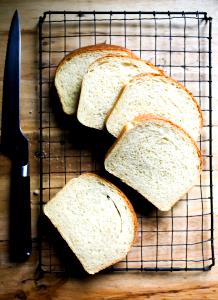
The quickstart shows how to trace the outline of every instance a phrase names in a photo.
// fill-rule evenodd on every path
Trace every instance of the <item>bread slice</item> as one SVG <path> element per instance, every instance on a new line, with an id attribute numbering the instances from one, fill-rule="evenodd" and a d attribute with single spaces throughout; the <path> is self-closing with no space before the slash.
<path id="1" fill-rule="evenodd" d="M 181 128 L 170 121 L 165 119 L 150 115 L 138 117 L 124 128 L 120 136 L 107 154 L 105 161 L 105 166 L 106 170 L 117 177 L 136 190 L 154 205 L 162 211 L 168 211 L 195 183 L 200 173 L 202 165 L 202 160 L 200 152 L 194 140 Z"/>
<path id="2" fill-rule="evenodd" d="M 116 187 L 104 179 L 94 174 L 86 173 L 76 178 L 70 180 L 62 190 L 58 192 L 56 196 L 44 206 L 44 213 L 58 230 L 82 264 L 84 268 L 88 273 L 93 274 L 121 260 L 126 256 L 132 245 L 136 236 L 137 230 L 137 220 L 133 209 L 130 203 L 124 194 Z"/>
<path id="3" fill-rule="evenodd" d="M 54 83 L 62 105 L 63 109 L 66 114 L 72 114 L 76 112 L 79 98 L 82 80 L 83 76 L 86 72 L 90 64 L 97 58 L 107 54 L 120 54 L 133 57 L 136 57 L 131 51 L 125 48 L 116 45 L 102 44 L 98 44 L 96 45 L 88 46 L 77 49 L 73 51 L 63 58 L 61 62 L 60 62 L 56 71 Z"/>
<path id="4" fill-rule="evenodd" d="M 193 96 L 182 84 L 171 78 L 164 75 L 147 73 L 148 74 L 141 74 L 132 79 L 125 87 L 107 120 L 106 125 L 108 131 L 113 135 L 117 137 L 126 123 L 132 120 L 139 115 L 148 114 L 154 114 L 168 119 L 185 129 L 196 141 L 199 136 L 200 130 L 202 126 L 202 112 L 197 102 Z"/>
<path id="5" fill-rule="evenodd" d="M 83 125 L 97 129 L 103 129 L 105 124 L 105 120 L 112 108 L 124 85 L 134 76 L 143 72 L 149 72 L 160 73 L 162 71 L 150 63 L 136 58 L 126 57 L 119 55 L 108 55 L 98 59 L 88 68 L 88 72 L 84 75 L 78 109 L 77 114 L 78 119 Z"/>

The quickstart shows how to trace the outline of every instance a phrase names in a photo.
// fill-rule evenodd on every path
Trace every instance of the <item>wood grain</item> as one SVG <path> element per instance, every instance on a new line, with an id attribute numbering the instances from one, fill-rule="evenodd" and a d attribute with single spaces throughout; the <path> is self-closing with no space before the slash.
<path id="1" fill-rule="evenodd" d="M 7 211 L 10 163 L 7 158 L 1 156 L 0 163 L 0 284 L 0 299 L 105 299 L 170 299 L 174 298 L 183 299 L 218 299 L 218 269 L 216 265 L 210 272 L 195 272 L 153 273 L 149 272 L 104 274 L 81 277 L 46 274 L 42 278 L 36 273 L 38 258 L 37 245 L 34 241 L 34 251 L 30 260 L 26 263 L 21 265 L 9 264 L 7 257 Z M 38 159 L 36 154 L 39 149 L 38 140 L 39 112 L 38 101 L 38 45 L 37 26 L 38 18 L 45 10 L 125 10 L 145 10 L 149 11 L 158 10 L 205 10 L 214 18 L 213 25 L 213 83 L 214 99 L 213 97 L 214 123 L 213 133 L 214 141 L 213 145 L 214 151 L 214 202 L 215 224 L 218 219 L 218 204 L 216 200 L 218 196 L 218 106 L 216 91 L 218 87 L 218 58 L 216 54 L 218 50 L 218 41 L 215 37 L 218 33 L 218 1 L 150 1 L 141 0 L 136 2 L 126 0 L 124 5 L 121 0 L 104 1 L 68 1 L 14 0 L 10 1 L 2 0 L 0 4 L 0 31 L 1 35 L 0 44 L 0 79 L 2 83 L 3 75 L 4 60 L 8 30 L 13 10 L 18 7 L 21 16 L 22 36 L 22 66 L 21 97 L 22 101 L 21 112 L 22 127 L 29 138 L 31 143 L 30 151 L 31 169 L 31 197 L 33 217 L 32 224 L 33 239 L 37 236 L 38 194 L 39 182 Z M 217 245 L 218 235 L 218 230 L 215 230 L 215 246 Z M 0 100 L 2 92 L 2 84 L 0 84 Z M 215 247 L 217 256 L 217 247 Z"/>

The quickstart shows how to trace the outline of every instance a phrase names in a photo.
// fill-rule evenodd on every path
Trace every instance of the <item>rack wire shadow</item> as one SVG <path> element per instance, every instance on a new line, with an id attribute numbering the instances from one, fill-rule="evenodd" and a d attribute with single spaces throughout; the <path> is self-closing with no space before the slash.
<path id="1" fill-rule="evenodd" d="M 53 85 L 54 76 L 57 65 L 64 56 L 76 48 L 98 43 L 105 43 L 116 44 L 129 48 L 136 54 L 162 68 L 168 74 L 182 83 L 192 92 L 199 103 L 203 112 L 204 122 L 201 136 L 198 142 L 203 156 L 203 172 L 196 186 L 187 194 L 168 212 L 160 212 L 129 188 L 117 181 L 116 183 L 129 197 L 137 211 L 139 224 L 138 239 L 131 251 L 123 261 L 112 267 L 112 271 L 151 270 L 155 271 L 196 270 L 209 270 L 214 264 L 213 229 L 213 197 L 212 168 L 212 118 L 211 35 L 212 19 L 204 12 L 146 12 L 66 11 L 47 11 L 39 20 L 39 50 L 40 126 L 40 215 L 43 219 L 42 206 L 70 179 L 84 172 L 93 172 L 98 173 L 115 181 L 104 171 L 103 164 L 104 155 L 114 139 L 105 132 L 98 132 L 84 127 L 77 122 L 76 117 L 64 115 Z M 52 230 L 44 230 L 40 224 L 39 231 L 40 250 L 39 255 L 39 264 L 42 271 L 57 272 L 66 270 L 66 263 L 61 262 L 58 246 L 54 244 Z"/>

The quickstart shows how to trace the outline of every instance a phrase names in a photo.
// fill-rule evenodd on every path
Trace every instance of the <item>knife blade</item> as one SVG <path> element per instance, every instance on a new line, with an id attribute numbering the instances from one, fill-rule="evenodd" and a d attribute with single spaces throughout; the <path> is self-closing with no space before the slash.
<path id="1" fill-rule="evenodd" d="M 1 138 L 1 148 L 3 153 L 11 159 L 11 182 L 10 187 L 9 238 L 9 250 L 11 260 L 18 262 L 25 261 L 31 254 L 32 249 L 31 234 L 31 218 L 30 195 L 29 159 L 28 148 L 28 141 L 22 132 L 20 126 L 20 63 L 21 45 L 20 26 L 18 13 L 16 9 L 13 17 L 10 28 L 7 47 L 5 65 L 3 88 L 2 115 Z"/>

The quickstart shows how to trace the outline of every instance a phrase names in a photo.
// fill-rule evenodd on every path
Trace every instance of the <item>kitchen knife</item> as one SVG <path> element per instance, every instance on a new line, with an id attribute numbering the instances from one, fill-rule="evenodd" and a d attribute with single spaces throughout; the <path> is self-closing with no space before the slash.
<path id="1" fill-rule="evenodd" d="M 31 219 L 30 196 L 29 158 L 28 151 L 28 140 L 23 134 L 20 127 L 20 111 L 19 107 L 20 97 L 20 47 L 21 43 L 19 18 L 17 10 L 15 12 L 11 24 L 8 40 L 5 65 L 3 89 L 2 116 L 1 139 L 1 148 L 3 153 L 10 158 L 12 163 L 11 170 L 10 206 L 9 237 L 9 248 L 11 260 L 18 262 L 25 261 L 31 254 Z"/>

